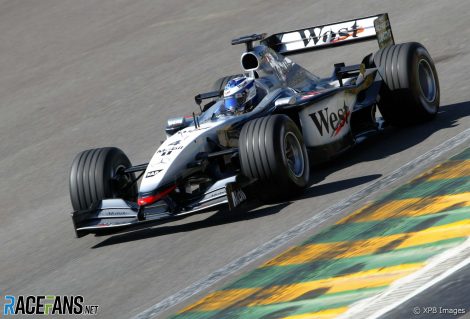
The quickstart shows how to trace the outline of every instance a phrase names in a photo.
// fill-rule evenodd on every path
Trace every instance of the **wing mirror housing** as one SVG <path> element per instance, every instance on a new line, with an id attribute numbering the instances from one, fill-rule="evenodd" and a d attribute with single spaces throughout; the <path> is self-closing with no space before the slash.
<path id="1" fill-rule="evenodd" d="M 294 105 L 296 101 L 296 98 L 293 96 L 288 97 L 280 98 L 275 101 L 275 105 L 276 107 L 285 106 Z"/>
<path id="2" fill-rule="evenodd" d="M 178 131 L 184 128 L 188 127 L 192 120 L 191 118 L 181 117 L 175 117 L 167 120 L 167 124 L 165 128 L 165 130 L 167 137 L 168 137 L 172 135 Z"/>

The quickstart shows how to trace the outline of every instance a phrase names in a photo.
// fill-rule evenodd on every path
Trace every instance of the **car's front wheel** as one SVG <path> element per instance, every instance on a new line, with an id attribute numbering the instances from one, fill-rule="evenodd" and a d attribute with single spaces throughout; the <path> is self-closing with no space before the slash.
<path id="1" fill-rule="evenodd" d="M 287 116 L 278 114 L 252 120 L 244 125 L 241 131 L 239 141 L 239 150 L 241 170 L 243 175 L 256 180 L 257 197 L 265 201 L 282 199 L 292 195 L 308 185 L 310 169 L 307 151 L 300 131 L 294 122 Z"/>
<path id="2" fill-rule="evenodd" d="M 136 184 L 131 182 L 135 179 L 134 174 L 122 174 L 123 170 L 131 166 L 131 162 L 121 149 L 113 147 L 102 148 L 87 150 L 78 154 L 73 161 L 70 172 L 69 183 L 70 196 L 73 209 L 76 211 L 88 209 L 94 203 L 107 198 L 122 198 L 128 200 L 135 201 L 137 196 L 137 188 Z"/>

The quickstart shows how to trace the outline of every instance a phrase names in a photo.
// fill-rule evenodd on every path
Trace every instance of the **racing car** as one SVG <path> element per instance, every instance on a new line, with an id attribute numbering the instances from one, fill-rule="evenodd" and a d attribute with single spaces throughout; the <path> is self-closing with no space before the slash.
<path id="1" fill-rule="evenodd" d="M 117 230 L 151 221 L 158 223 L 203 211 L 216 206 L 228 204 L 228 211 L 235 209 L 252 196 L 267 202 L 292 196 L 308 186 L 311 162 L 319 159 L 328 160 L 381 131 L 385 125 L 404 126 L 433 119 L 438 112 L 440 96 L 439 81 L 432 58 L 423 45 L 415 42 L 395 44 L 388 14 L 377 15 L 270 35 L 254 34 L 232 40 L 232 45 L 243 44 L 246 48 L 241 56 L 242 74 L 230 75 L 216 81 L 212 91 L 194 96 L 200 110 L 190 116 L 169 119 L 165 131 L 167 138 L 158 148 L 149 163 L 133 166 L 127 156 L 119 148 L 109 147 L 87 150 L 78 154 L 73 161 L 70 173 L 70 195 L 73 209 L 72 218 L 77 237 L 106 230 Z M 379 50 L 364 57 L 357 65 L 334 64 L 332 74 L 322 79 L 291 60 L 288 56 L 368 40 L 377 40 Z"/>

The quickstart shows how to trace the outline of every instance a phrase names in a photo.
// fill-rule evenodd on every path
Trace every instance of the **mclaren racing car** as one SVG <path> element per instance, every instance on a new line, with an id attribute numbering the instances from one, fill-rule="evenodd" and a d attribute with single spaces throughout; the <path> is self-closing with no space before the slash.
<path id="1" fill-rule="evenodd" d="M 132 166 L 128 158 L 120 149 L 112 147 L 92 149 L 81 152 L 74 159 L 70 174 L 70 195 L 73 208 L 72 218 L 77 237 L 105 230 L 115 230 L 149 221 L 166 221 L 224 204 L 233 209 L 252 196 L 264 201 L 278 200 L 296 193 L 308 185 L 311 160 L 330 159 L 382 130 L 385 123 L 402 126 L 433 119 L 438 111 L 440 95 L 438 78 L 433 61 L 425 47 L 416 42 L 395 44 L 387 13 L 378 15 L 271 35 L 255 34 L 232 40 L 232 44 L 245 44 L 247 49 L 240 55 L 243 74 L 224 77 L 216 82 L 211 92 L 199 94 L 194 98 L 201 110 L 188 117 L 173 118 L 167 121 L 166 132 L 167 138 L 158 148 L 148 164 Z M 364 57 L 357 65 L 334 64 L 332 75 L 321 79 L 291 60 L 287 56 L 373 39 L 378 41 L 379 50 Z M 252 102 L 240 108 L 238 102 L 245 102 L 248 97 Z"/>

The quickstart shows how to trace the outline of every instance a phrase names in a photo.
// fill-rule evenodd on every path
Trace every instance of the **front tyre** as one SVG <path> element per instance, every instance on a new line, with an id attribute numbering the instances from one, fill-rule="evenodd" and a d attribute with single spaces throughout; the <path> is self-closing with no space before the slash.
<path id="1" fill-rule="evenodd" d="M 131 162 L 121 149 L 113 147 L 102 148 L 87 150 L 78 154 L 73 161 L 70 173 L 69 184 L 70 195 L 72 206 L 75 211 L 88 209 L 94 203 L 107 198 L 120 198 L 132 201 L 135 201 L 137 196 L 137 188 L 136 184 L 130 184 L 135 178 L 134 174 L 123 174 L 122 171 L 131 166 Z"/>
<path id="2" fill-rule="evenodd" d="M 240 162 L 242 174 L 250 178 L 259 180 L 256 184 L 256 196 L 264 201 L 270 201 L 285 198 L 298 192 L 308 185 L 310 171 L 307 151 L 303 141 L 302 135 L 295 123 L 287 115 L 274 115 L 256 119 L 246 123 L 241 130 L 239 142 L 239 148 Z"/>
<path id="3" fill-rule="evenodd" d="M 385 84 L 382 88 L 380 93 L 379 108 L 385 120 L 395 126 L 404 126 L 433 119 L 437 114 L 440 102 L 440 90 L 437 72 L 432 59 L 427 50 L 419 43 L 411 42 L 390 46 L 382 49 L 377 52 L 374 57 L 374 63 L 378 67 Z"/>

